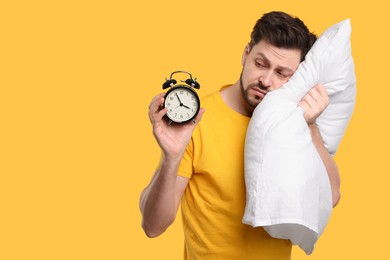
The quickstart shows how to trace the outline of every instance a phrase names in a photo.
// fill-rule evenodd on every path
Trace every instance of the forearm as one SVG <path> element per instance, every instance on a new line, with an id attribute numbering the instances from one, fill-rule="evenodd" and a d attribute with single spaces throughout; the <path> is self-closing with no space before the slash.
<path id="1" fill-rule="evenodd" d="M 335 162 L 325 147 L 321 136 L 317 126 L 314 124 L 310 124 L 309 126 L 312 138 L 313 143 L 315 146 L 325 166 L 329 179 L 331 185 L 333 206 L 334 207 L 337 205 L 340 199 L 340 178 L 339 171 Z"/>
<path id="2" fill-rule="evenodd" d="M 141 195 L 140 202 L 140 208 L 142 215 L 142 226 L 147 236 L 152 237 L 158 236 L 162 233 L 171 225 L 175 218 L 177 209 L 177 205 L 175 195 L 175 189 L 178 167 L 180 162 L 168 161 L 163 160 L 160 169 L 155 174 L 151 182 Z"/>

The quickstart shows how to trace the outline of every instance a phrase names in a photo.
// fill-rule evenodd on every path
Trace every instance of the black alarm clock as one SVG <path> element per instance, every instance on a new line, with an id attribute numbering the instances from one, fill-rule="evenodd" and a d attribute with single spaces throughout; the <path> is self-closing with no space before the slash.
<path id="1" fill-rule="evenodd" d="M 188 122 L 194 119 L 198 113 L 200 108 L 200 101 L 198 95 L 194 89 L 199 89 L 200 85 L 192 76 L 189 72 L 185 71 L 174 71 L 166 81 L 163 85 L 163 89 L 170 88 L 166 93 L 164 102 L 163 107 L 168 109 L 166 116 L 169 120 L 169 124 L 173 122 L 179 124 Z M 176 80 L 172 78 L 175 73 L 184 73 L 188 74 L 191 78 L 185 80 L 181 80 L 178 85 Z"/>

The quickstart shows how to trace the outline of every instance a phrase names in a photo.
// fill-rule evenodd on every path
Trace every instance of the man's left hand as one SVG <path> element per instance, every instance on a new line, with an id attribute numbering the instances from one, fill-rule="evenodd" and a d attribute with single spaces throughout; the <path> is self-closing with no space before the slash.
<path id="1" fill-rule="evenodd" d="M 304 117 L 306 121 L 309 125 L 314 124 L 319 115 L 323 112 L 328 105 L 329 103 L 329 97 L 327 93 L 326 89 L 323 85 L 319 84 L 315 86 L 303 97 L 303 99 L 297 104 L 304 109 Z"/>

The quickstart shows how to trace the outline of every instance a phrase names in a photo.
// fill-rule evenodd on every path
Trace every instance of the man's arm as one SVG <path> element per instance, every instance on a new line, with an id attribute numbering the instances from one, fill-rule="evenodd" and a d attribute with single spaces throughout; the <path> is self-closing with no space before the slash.
<path id="1" fill-rule="evenodd" d="M 167 109 L 162 107 L 164 100 L 165 92 L 154 97 L 149 107 L 149 118 L 152 124 L 153 134 L 161 149 L 163 154 L 161 165 L 154 175 L 149 184 L 141 194 L 140 199 L 140 210 L 142 214 L 142 226 L 145 232 L 148 237 L 155 237 L 163 233 L 174 221 L 181 198 L 188 183 L 189 179 L 183 177 L 177 176 L 178 169 L 186 148 L 190 140 L 192 133 L 196 126 L 192 121 L 182 125 L 170 124 L 164 119 L 164 115 L 167 113 Z M 205 109 L 201 108 L 194 122 L 199 122 Z"/>
<path id="2" fill-rule="evenodd" d="M 340 190 L 340 177 L 338 168 L 334 160 L 325 147 L 321 136 L 318 127 L 314 124 L 310 124 L 309 127 L 311 134 L 313 143 L 323 162 L 327 171 L 330 182 L 332 193 L 332 206 L 335 207 L 338 203 L 341 197 Z"/>
<path id="3" fill-rule="evenodd" d="M 177 171 L 180 161 L 178 162 L 163 160 L 160 168 L 155 173 L 150 183 L 141 194 L 140 201 L 140 209 L 143 217 L 142 220 L 142 226 L 145 232 L 148 237 L 155 237 L 161 234 L 172 224 L 175 219 L 180 202 L 182 196 L 189 181 L 189 179 L 177 175 Z"/>
<path id="4" fill-rule="evenodd" d="M 337 205 L 341 197 L 340 190 L 340 177 L 339 172 L 337 166 L 335 162 L 325 147 L 321 136 L 318 128 L 315 123 L 315 122 L 318 117 L 324 110 L 328 106 L 329 102 L 329 98 L 327 93 L 325 87 L 321 85 L 317 85 L 308 92 L 299 104 L 305 111 L 304 116 L 305 119 L 308 124 L 312 138 L 313 143 L 323 162 L 326 168 L 330 182 L 331 186 L 332 194 L 332 204 L 334 208 Z"/>

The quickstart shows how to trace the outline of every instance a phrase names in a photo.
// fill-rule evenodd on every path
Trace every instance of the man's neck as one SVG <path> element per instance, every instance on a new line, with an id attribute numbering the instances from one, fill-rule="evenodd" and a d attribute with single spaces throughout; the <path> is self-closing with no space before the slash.
<path id="1" fill-rule="evenodd" d="M 236 83 L 231 86 L 221 90 L 221 95 L 223 100 L 230 108 L 239 113 L 245 116 L 250 117 L 252 117 L 251 116 L 253 112 L 253 108 L 248 105 L 243 96 L 241 91 L 241 87 L 239 81 L 236 82 Z"/>

